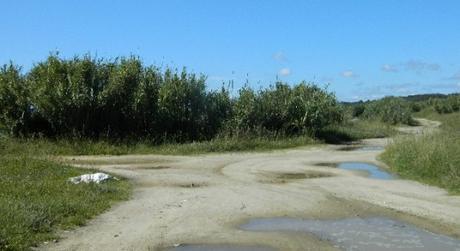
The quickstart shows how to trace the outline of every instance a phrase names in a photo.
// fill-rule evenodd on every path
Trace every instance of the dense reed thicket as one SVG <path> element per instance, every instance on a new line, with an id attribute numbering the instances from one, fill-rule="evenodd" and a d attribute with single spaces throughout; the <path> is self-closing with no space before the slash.
<path id="1" fill-rule="evenodd" d="M 413 125 L 414 121 L 412 117 L 412 109 L 411 102 L 403 100 L 402 98 L 394 97 L 386 97 L 381 99 L 373 101 L 362 102 L 354 104 L 352 110 L 353 116 L 370 120 L 377 120 L 385 123 L 394 125 L 398 124 L 402 124 Z"/>
<path id="2" fill-rule="evenodd" d="M 334 95 L 318 87 L 303 82 L 293 87 L 280 82 L 265 89 L 255 91 L 248 87 L 241 89 L 238 97 L 231 97 L 229 90 L 225 88 L 217 91 L 207 91 L 205 76 L 170 69 L 162 70 L 154 66 L 145 66 L 139 58 L 133 56 L 109 61 L 88 56 L 64 59 L 52 54 L 44 61 L 34 65 L 30 71 L 23 75 L 21 68 L 11 63 L 0 68 L 0 124 L 13 136 L 77 137 L 99 139 L 147 138 L 156 141 L 175 141 L 180 142 L 210 139 L 218 134 L 237 135 L 260 131 L 280 134 L 313 133 L 323 127 L 341 121 L 341 108 Z"/>
<path id="3" fill-rule="evenodd" d="M 431 102 L 433 105 L 435 110 L 440 114 L 447 113 L 459 112 L 460 110 L 460 96 L 458 95 L 452 95 L 444 99 L 440 99 L 432 100 Z"/>

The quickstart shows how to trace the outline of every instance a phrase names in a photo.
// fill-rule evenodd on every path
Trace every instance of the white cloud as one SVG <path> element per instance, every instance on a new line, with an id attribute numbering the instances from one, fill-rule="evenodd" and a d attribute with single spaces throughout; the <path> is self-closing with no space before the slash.
<path id="1" fill-rule="evenodd" d="M 384 64 L 381 68 L 382 71 L 389 72 L 398 72 L 399 70 L 396 66 L 388 64 Z"/>
<path id="2" fill-rule="evenodd" d="M 287 61 L 287 59 L 286 55 L 282 52 L 278 52 L 273 55 L 273 59 L 279 62 L 283 62 Z"/>
<path id="3" fill-rule="evenodd" d="M 357 74 L 350 70 L 349 70 L 342 72 L 341 75 L 346 78 L 357 78 L 358 76 Z"/>
<path id="4" fill-rule="evenodd" d="M 279 70 L 279 75 L 283 76 L 287 76 L 291 74 L 291 70 L 288 68 L 283 68 Z"/>
<path id="5" fill-rule="evenodd" d="M 403 64 L 406 70 L 415 72 L 418 74 L 429 71 L 439 71 L 441 68 L 439 64 L 435 63 L 428 63 L 421 60 L 410 60 Z"/>

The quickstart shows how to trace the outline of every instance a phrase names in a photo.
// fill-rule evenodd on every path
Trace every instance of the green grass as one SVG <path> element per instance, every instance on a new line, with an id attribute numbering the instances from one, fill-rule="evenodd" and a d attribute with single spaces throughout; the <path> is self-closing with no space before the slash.
<path id="1" fill-rule="evenodd" d="M 99 184 L 84 184 L 74 185 L 66 180 L 71 177 L 94 171 L 80 169 L 53 162 L 47 159 L 45 154 L 59 151 L 59 146 L 43 141 L 38 141 L 32 144 L 27 141 L 15 140 L 0 136 L 0 250 L 27 250 L 46 241 L 58 238 L 56 233 L 59 229 L 70 228 L 83 225 L 87 220 L 109 208 L 113 202 L 128 199 L 131 190 L 129 182 L 123 179 Z"/>
<path id="2" fill-rule="evenodd" d="M 9 156 L 1 155 L 0 161 L 0 250 L 26 250 L 41 243 L 57 238 L 56 230 L 64 228 L 70 228 L 83 225 L 88 219 L 108 209 L 113 202 L 128 199 L 130 192 L 130 185 L 126 180 L 110 181 L 100 184 L 84 184 L 74 185 L 66 180 L 70 177 L 80 175 L 89 171 L 58 164 L 46 160 L 27 157 L 25 155 Z"/>
<path id="3" fill-rule="evenodd" d="M 218 137 L 208 141 L 195 142 L 189 143 L 168 143 L 157 145 L 144 141 L 130 141 L 117 143 L 101 140 L 97 141 L 82 139 L 62 139 L 52 140 L 44 138 L 29 139 L 7 138 L 9 137 L 0 138 L 0 153 L 14 155 L 20 152 L 25 154 L 38 155 L 111 155 L 134 154 L 152 154 L 185 155 L 224 152 L 255 151 L 267 151 L 279 149 L 283 149 L 315 144 L 323 142 L 330 143 L 338 143 L 358 140 L 368 138 L 377 138 L 393 136 L 396 132 L 392 126 L 377 121 L 361 120 L 346 123 L 345 125 L 327 127 L 317 134 L 317 139 L 307 135 L 293 136 L 280 136 L 268 135 L 262 136 Z"/>
<path id="4" fill-rule="evenodd" d="M 337 126 L 330 126 L 319 132 L 318 136 L 328 143 L 340 143 L 359 140 L 369 138 L 378 138 L 389 137 L 395 135 L 396 131 L 393 126 L 391 126 L 382 122 L 369 120 L 356 120 Z"/>
<path id="5" fill-rule="evenodd" d="M 0 139 L 0 152 L 7 154 L 14 155 L 20 152 L 25 154 L 52 155 L 110 155 L 133 154 L 157 154 L 180 155 L 185 155 L 218 152 L 255 151 L 266 151 L 270 150 L 290 148 L 318 143 L 318 141 L 308 136 L 284 137 L 271 137 L 241 137 L 237 138 L 231 137 L 223 138 L 218 138 L 208 141 L 179 144 L 177 143 L 171 143 L 155 145 L 144 142 L 129 143 L 112 143 L 105 141 L 78 140 L 62 139 L 57 140 L 41 139 L 22 139 L 6 138 Z"/>
<path id="6" fill-rule="evenodd" d="M 402 177 L 419 181 L 444 188 L 450 192 L 456 194 L 460 194 L 460 113 L 444 114 L 439 114 L 432 112 L 431 108 L 416 114 L 416 117 L 423 117 L 442 122 L 441 131 L 437 133 L 418 136 L 402 136 L 396 139 L 394 143 L 387 147 L 385 152 L 381 157 L 388 165 Z"/>

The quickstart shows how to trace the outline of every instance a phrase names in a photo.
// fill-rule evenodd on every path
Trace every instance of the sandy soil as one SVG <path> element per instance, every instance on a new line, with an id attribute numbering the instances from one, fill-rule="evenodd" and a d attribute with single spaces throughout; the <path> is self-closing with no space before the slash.
<path id="1" fill-rule="evenodd" d="M 384 164 L 378 161 L 379 151 L 340 151 L 341 146 L 325 145 L 264 153 L 236 153 L 189 156 L 136 155 L 124 156 L 97 156 L 69 157 L 64 160 L 78 166 L 96 168 L 129 178 L 135 187 L 132 199 L 119 204 L 90 222 L 87 226 L 62 234 L 62 238 L 58 243 L 45 245 L 41 249 L 60 250 L 159 250 L 181 243 L 193 244 L 210 243 L 221 244 L 263 245 L 284 250 L 334 250 L 330 244 L 309 235 L 294 233 L 267 233 L 249 232 L 238 229 L 238 225 L 254 217 L 286 216 L 308 218 L 338 218 L 350 216 L 387 216 L 409 222 L 431 231 L 450 235 L 458 238 L 460 234 L 460 196 L 450 196 L 442 189 L 406 180 L 378 180 L 365 177 L 360 173 L 328 167 L 332 162 L 355 161 L 373 163 L 385 168 Z M 421 133 L 434 130 L 440 123 L 421 120 L 423 126 L 402 130 L 409 133 Z M 365 145 L 385 145 L 389 141 L 383 138 L 361 142 Z"/>

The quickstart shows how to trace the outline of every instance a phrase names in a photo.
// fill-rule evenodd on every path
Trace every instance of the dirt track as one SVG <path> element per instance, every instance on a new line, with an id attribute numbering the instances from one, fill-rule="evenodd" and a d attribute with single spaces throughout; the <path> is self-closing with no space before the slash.
<path id="1" fill-rule="evenodd" d="M 432 231 L 460 237 L 460 196 L 447 196 L 445 190 L 406 180 L 378 180 L 364 177 L 362 173 L 328 167 L 327 164 L 348 161 L 370 162 L 385 168 L 376 158 L 382 151 L 340 151 L 340 146 L 326 145 L 265 153 L 239 153 L 192 156 L 167 156 L 153 155 L 68 157 L 67 161 L 79 166 L 99 168 L 131 179 L 135 187 L 133 198 L 114 207 L 90 222 L 87 226 L 63 234 L 63 238 L 59 243 L 41 247 L 45 249 L 66 250 L 156 250 L 182 243 L 222 243 L 256 245 L 261 244 L 284 250 L 305 250 L 307 246 L 312 250 L 334 249 L 327 243 L 305 234 L 267 233 L 249 232 L 238 229 L 238 225 L 253 217 L 289 216 L 307 218 L 337 218 L 349 216 L 383 215 L 403 220 Z M 423 127 L 402 130 L 407 132 L 418 133 L 425 129 L 432 130 L 440 124 L 422 119 Z M 364 140 L 365 145 L 385 145 L 387 140 Z"/>

